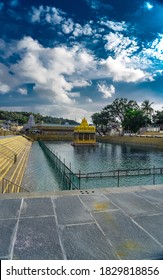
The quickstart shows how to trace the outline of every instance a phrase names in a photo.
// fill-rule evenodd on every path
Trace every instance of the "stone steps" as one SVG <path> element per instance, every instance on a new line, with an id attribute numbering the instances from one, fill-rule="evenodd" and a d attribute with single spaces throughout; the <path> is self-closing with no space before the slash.
<path id="1" fill-rule="evenodd" d="M 2 184 L 3 178 L 5 178 L 13 183 L 12 185 L 12 189 L 10 189 L 11 192 L 14 192 L 14 184 L 16 184 L 20 186 L 22 181 L 28 158 L 32 142 L 25 138 L 21 136 L 15 136 L 17 137 L 6 138 L 0 139 L 0 145 L 1 149 L 0 158 L 0 184 L 2 188 Z M 9 186 L 7 185 L 9 184 L 5 185 L 5 190 L 3 191 L 9 193 Z M 14 161 L 14 157 L 16 154 L 16 162 Z M 19 193 L 20 189 L 20 188 L 16 189 Z"/>

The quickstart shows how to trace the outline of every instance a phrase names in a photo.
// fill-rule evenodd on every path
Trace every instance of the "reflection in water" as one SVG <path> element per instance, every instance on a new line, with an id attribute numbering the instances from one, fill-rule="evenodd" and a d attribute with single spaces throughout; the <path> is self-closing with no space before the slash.
<path id="1" fill-rule="evenodd" d="M 61 156 L 61 160 L 66 162 L 67 167 L 71 163 L 72 170 L 76 173 L 80 171 L 84 173 L 92 172 L 105 171 L 117 169 L 131 169 L 142 168 L 163 167 L 163 152 L 157 149 L 148 149 L 143 147 L 103 143 L 99 143 L 99 147 L 75 147 L 71 146 L 70 142 L 46 142 L 50 149 L 56 152 Z M 57 176 L 56 172 L 46 156 L 36 141 L 33 145 L 28 164 L 24 180 L 25 184 L 33 186 L 37 190 L 50 190 L 59 189 L 63 187 L 59 177 Z M 83 188 L 110 187 L 117 186 L 117 178 L 96 179 L 89 180 L 83 179 L 81 185 Z M 120 178 L 120 186 L 122 186 L 152 184 L 152 176 L 144 176 L 138 177 L 128 177 Z M 158 175 L 156 179 L 156 184 L 162 183 L 163 177 Z"/>

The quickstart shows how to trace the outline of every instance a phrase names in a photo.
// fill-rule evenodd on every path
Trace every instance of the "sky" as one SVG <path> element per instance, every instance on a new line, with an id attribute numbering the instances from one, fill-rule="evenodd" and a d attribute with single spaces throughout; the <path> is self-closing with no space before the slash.
<path id="1" fill-rule="evenodd" d="M 0 0 L 0 110 L 17 111 L 26 111 L 81 121 L 84 116 L 90 121 L 92 113 L 98 112 L 116 98 L 124 98 L 136 100 L 140 104 L 146 99 L 153 103 L 154 110 L 162 110 L 163 102 L 163 1 L 159 0 L 148 1 L 136 0 L 76 0 Z"/>

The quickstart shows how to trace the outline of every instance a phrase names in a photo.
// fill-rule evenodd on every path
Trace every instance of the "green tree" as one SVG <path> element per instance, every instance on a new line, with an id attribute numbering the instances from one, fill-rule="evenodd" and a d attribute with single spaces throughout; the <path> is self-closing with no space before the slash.
<path id="1" fill-rule="evenodd" d="M 118 123 L 123 125 L 124 124 L 124 120 L 126 116 L 126 112 L 127 112 L 130 110 L 138 110 L 140 109 L 136 101 L 132 100 L 128 100 L 125 98 L 118 98 L 113 101 L 113 102 L 102 109 L 101 112 L 93 114 L 92 117 L 93 122 L 96 127 L 96 129 L 99 133 L 101 131 L 104 135 L 109 130 L 113 123 L 114 125 L 117 124 L 118 126 Z"/>
<path id="2" fill-rule="evenodd" d="M 101 113 L 99 112 L 95 113 L 91 116 L 94 126 L 95 124 L 96 130 L 99 134 L 101 134 L 100 130 L 101 132 Z"/>
<path id="3" fill-rule="evenodd" d="M 139 107 L 135 100 L 129 100 L 128 102 L 127 98 L 118 98 L 114 100 L 113 103 L 105 107 L 104 110 L 109 110 L 111 115 L 115 122 L 117 121 L 121 123 L 123 122 L 126 112 L 130 109 L 138 109 Z"/>
<path id="4" fill-rule="evenodd" d="M 156 124 L 163 124 L 163 111 L 156 111 L 154 115 L 153 116 L 153 122 Z"/>
<path id="5" fill-rule="evenodd" d="M 122 125 L 124 129 L 124 130 L 128 130 L 134 132 L 134 133 L 139 132 L 137 131 L 147 123 L 151 121 L 150 120 L 147 115 L 144 115 L 144 112 L 140 109 L 130 109 L 126 111 L 123 122 L 122 121 Z"/>

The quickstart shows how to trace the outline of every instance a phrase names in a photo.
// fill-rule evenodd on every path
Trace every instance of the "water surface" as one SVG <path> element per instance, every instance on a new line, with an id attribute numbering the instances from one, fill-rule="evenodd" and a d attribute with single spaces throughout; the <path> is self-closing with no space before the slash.
<path id="1" fill-rule="evenodd" d="M 67 166 L 71 166 L 73 172 L 78 173 L 83 173 L 104 171 L 122 169 L 150 168 L 157 167 L 163 167 L 163 151 L 158 149 L 139 146 L 115 144 L 103 143 L 99 143 L 99 147 L 73 147 L 70 142 L 58 142 L 48 141 L 50 142 L 45 142 L 54 152 L 61 156 L 61 160 L 65 162 Z M 30 156 L 25 176 L 25 182 L 29 187 L 29 182 L 37 190 L 49 190 L 62 189 L 64 184 L 60 179 L 53 166 L 39 146 L 37 142 L 34 142 Z M 81 180 L 81 188 L 112 187 L 117 186 L 117 178 L 109 178 L 97 179 Z M 153 184 L 153 178 L 152 174 L 147 176 L 137 176 L 120 178 L 119 186 L 148 185 Z M 160 175 L 155 178 L 155 184 L 162 184 L 163 180 L 163 176 Z"/>

